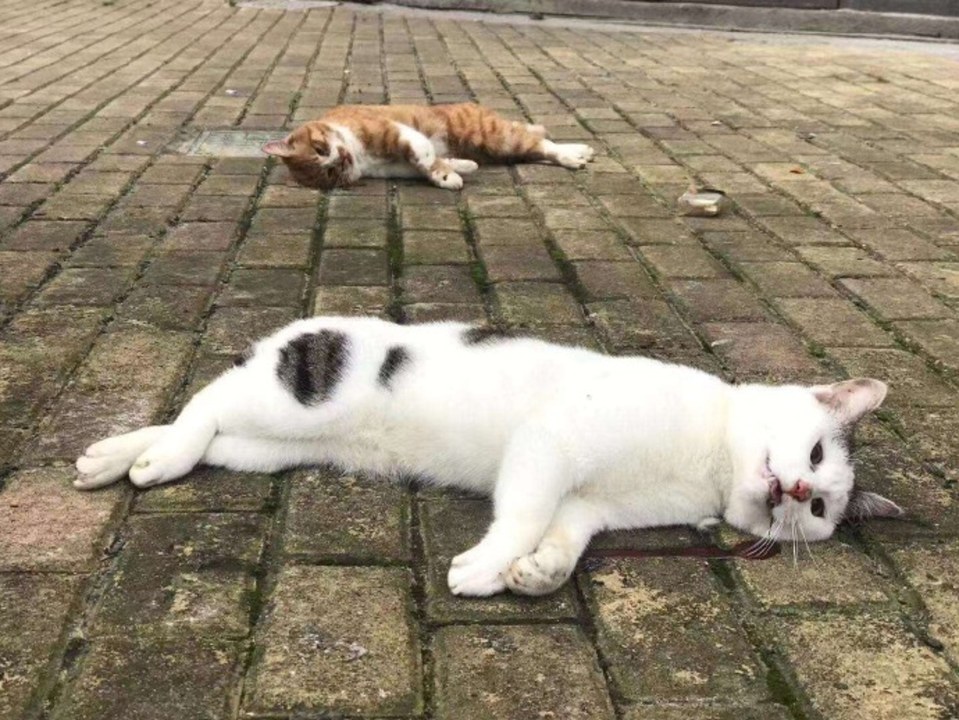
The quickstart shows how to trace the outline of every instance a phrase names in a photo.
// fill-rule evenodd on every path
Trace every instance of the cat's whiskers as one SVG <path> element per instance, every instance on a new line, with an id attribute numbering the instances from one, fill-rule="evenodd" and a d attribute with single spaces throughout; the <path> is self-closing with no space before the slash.
<path id="1" fill-rule="evenodd" d="M 748 548 L 743 553 L 744 557 L 753 558 L 762 557 L 777 540 L 779 532 L 782 528 L 785 519 L 781 518 L 771 527 L 766 534 L 759 538 Z"/>
<path id="2" fill-rule="evenodd" d="M 818 564 L 818 560 L 816 559 L 811 551 L 811 548 L 801 523 L 800 522 L 799 527 L 800 533 L 808 555 L 810 559 L 815 563 L 813 564 Z"/>

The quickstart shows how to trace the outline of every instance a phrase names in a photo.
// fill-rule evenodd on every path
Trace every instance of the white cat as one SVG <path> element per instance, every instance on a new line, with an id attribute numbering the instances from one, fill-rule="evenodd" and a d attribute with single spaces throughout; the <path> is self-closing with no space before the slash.
<path id="1" fill-rule="evenodd" d="M 332 463 L 355 472 L 420 476 L 436 484 L 483 492 L 494 497 L 494 520 L 482 541 L 453 560 L 447 581 L 455 594 L 487 596 L 506 589 L 532 596 L 552 592 L 568 578 L 591 536 L 604 529 L 702 523 L 721 516 L 738 528 L 769 539 L 821 540 L 830 536 L 841 519 L 899 515 L 902 510 L 884 498 L 855 488 L 846 439 L 857 419 L 881 404 L 887 387 L 875 379 L 857 379 L 819 387 L 732 385 L 699 370 L 637 357 L 613 357 L 525 338 L 510 338 L 455 322 L 402 326 L 371 318 L 320 317 L 297 321 L 256 344 L 237 364 L 193 397 L 172 425 L 150 427 L 94 443 L 77 462 L 76 488 L 94 489 L 128 474 L 135 485 L 146 488 L 184 476 L 199 462 L 245 471 L 271 472 L 306 464 Z"/>

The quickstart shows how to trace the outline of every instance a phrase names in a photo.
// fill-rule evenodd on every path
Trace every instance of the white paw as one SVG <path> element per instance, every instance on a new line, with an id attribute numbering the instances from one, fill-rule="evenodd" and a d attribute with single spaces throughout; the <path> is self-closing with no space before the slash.
<path id="1" fill-rule="evenodd" d="M 189 472 L 199 460 L 194 453 L 174 447 L 170 443 L 162 442 L 152 446 L 136 459 L 129 471 L 130 478 L 134 485 L 143 488 L 165 483 L 183 476 Z"/>
<path id="2" fill-rule="evenodd" d="M 549 594 L 558 589 L 570 576 L 575 566 L 575 559 L 570 558 L 568 553 L 555 545 L 550 544 L 541 547 L 535 552 L 519 558 L 513 562 L 505 576 L 506 585 L 515 593 L 536 596 Z"/>
<path id="3" fill-rule="evenodd" d="M 165 431 L 164 427 L 154 426 L 128 433 L 111 437 L 89 446 L 76 462 L 78 476 L 72 484 L 78 489 L 91 490 L 108 485 L 120 479 L 128 472 L 138 455 L 160 438 Z"/>
<path id="4" fill-rule="evenodd" d="M 584 168 L 586 164 L 592 160 L 595 154 L 593 149 L 587 145 L 576 143 L 567 143 L 558 145 L 558 151 L 556 161 L 564 167 L 572 169 L 580 169 Z"/>
<path id="5" fill-rule="evenodd" d="M 75 465 L 79 475 L 73 480 L 73 486 L 78 489 L 85 490 L 92 490 L 114 483 L 127 473 L 134 459 L 124 454 L 115 455 L 101 455 L 92 457 L 87 455 L 78 458 Z"/>
<path id="6" fill-rule="evenodd" d="M 450 170 L 434 173 L 431 177 L 433 183 L 439 187 L 452 190 L 460 190 L 463 186 L 463 178 L 456 172 Z"/>
<path id="7" fill-rule="evenodd" d="M 455 172 L 461 174 L 470 174 L 476 171 L 479 166 L 476 162 L 467 159 L 449 158 L 447 161 L 451 169 Z"/>
<path id="8" fill-rule="evenodd" d="M 453 559 L 447 578 L 450 590 L 454 595 L 484 597 L 500 593 L 506 589 L 504 578 L 507 563 L 486 557 L 480 553 L 474 553 L 472 557 L 468 557 L 474 551 L 469 551 Z"/>

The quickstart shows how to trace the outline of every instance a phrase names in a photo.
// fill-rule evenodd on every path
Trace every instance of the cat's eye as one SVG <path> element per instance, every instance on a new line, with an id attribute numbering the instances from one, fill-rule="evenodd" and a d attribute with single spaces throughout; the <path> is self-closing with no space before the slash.
<path id="1" fill-rule="evenodd" d="M 810 454 L 810 461 L 813 467 L 817 466 L 822 462 L 823 458 L 823 449 L 821 441 L 818 441 L 813 448 Z"/>
<path id="2" fill-rule="evenodd" d="M 817 497 L 812 500 L 810 506 L 811 511 L 814 516 L 822 518 L 825 513 L 825 503 L 823 499 Z"/>

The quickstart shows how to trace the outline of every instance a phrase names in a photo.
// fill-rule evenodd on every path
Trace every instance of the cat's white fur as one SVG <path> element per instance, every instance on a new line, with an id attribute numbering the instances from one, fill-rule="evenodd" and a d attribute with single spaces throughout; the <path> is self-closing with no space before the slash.
<path id="1" fill-rule="evenodd" d="M 311 463 L 332 463 L 348 470 L 393 476 L 408 475 L 493 496 L 495 518 L 482 542 L 454 559 L 447 578 L 454 594 L 486 596 L 508 588 L 527 595 L 552 592 L 568 578 L 591 536 L 602 529 L 702 523 L 718 517 L 759 536 L 819 540 L 829 537 L 845 513 L 896 515 L 900 509 L 881 497 L 853 489 L 853 471 L 842 437 L 862 414 L 880 405 L 887 388 L 877 380 L 857 380 L 820 387 L 732 385 L 699 370 L 637 357 L 608 357 L 590 351 L 519 338 L 467 342 L 467 325 L 448 323 L 402 326 L 371 318 L 323 317 L 297 321 L 256 344 L 247 361 L 223 374 L 190 401 L 172 425 L 150 427 L 95 443 L 78 459 L 76 487 L 92 490 L 128 474 L 135 485 L 145 488 L 182 477 L 200 462 L 238 470 L 268 472 Z M 303 404 L 280 375 L 280 362 L 293 341 L 327 330 L 340 338 L 341 371 L 328 375 L 329 396 Z M 384 363 L 389 351 L 401 347 L 404 357 L 389 374 Z M 823 458 L 814 468 L 810 452 L 822 442 Z M 826 503 L 821 518 L 810 511 L 817 497 Z M 290 369 L 308 373 L 312 365 Z"/>

